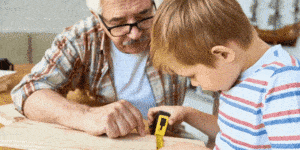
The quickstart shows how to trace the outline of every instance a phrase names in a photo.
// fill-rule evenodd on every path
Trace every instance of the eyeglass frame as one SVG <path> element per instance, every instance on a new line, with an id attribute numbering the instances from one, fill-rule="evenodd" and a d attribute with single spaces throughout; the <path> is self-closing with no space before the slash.
<path id="1" fill-rule="evenodd" d="M 146 20 L 153 18 L 155 16 L 148 17 L 138 21 L 134 23 L 124 24 L 110 27 L 109 28 L 103 20 L 103 16 L 102 18 L 101 14 L 98 14 L 99 17 L 101 21 L 112 36 L 117 37 L 123 36 L 129 34 L 134 26 L 135 26 L 140 30 L 146 30 L 144 29 L 140 29 L 138 26 L 138 24 Z M 115 28 L 124 26 L 128 26 L 129 25 L 130 27 L 128 33 L 124 34 L 125 35 L 114 36 L 111 32 L 111 30 Z M 152 3 L 156 11 L 156 8 L 157 10 L 154 0 L 152 0 Z"/>

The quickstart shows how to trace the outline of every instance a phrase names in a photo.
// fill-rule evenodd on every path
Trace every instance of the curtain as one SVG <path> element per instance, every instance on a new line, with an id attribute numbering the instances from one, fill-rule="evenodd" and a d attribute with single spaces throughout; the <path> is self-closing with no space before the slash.
<path id="1" fill-rule="evenodd" d="M 299 23 L 300 15 L 299 10 L 300 4 L 300 0 L 237 0 L 240 4 L 250 21 L 253 26 L 255 26 L 260 36 L 268 42 L 276 44 L 282 42 L 290 42 L 296 39 L 299 35 Z"/>

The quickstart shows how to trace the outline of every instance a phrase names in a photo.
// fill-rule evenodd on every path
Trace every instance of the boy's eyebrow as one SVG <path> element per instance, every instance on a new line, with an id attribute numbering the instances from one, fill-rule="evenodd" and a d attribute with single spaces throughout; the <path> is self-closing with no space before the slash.
<path id="1" fill-rule="evenodd" d="M 190 78 L 194 78 L 195 76 L 195 74 L 187 74 L 185 75 L 180 75 L 182 76 Z"/>
<path id="2" fill-rule="evenodd" d="M 111 23 L 112 22 L 116 22 L 126 20 L 126 17 L 113 17 L 112 19 L 108 20 L 107 21 L 105 18 L 106 22 Z M 151 6 L 151 8 L 147 8 L 139 12 L 138 14 L 141 15 L 148 13 L 150 10 L 151 12 L 152 7 L 154 6 Z"/>
<path id="3" fill-rule="evenodd" d="M 170 67 L 166 67 L 168 73 L 172 75 L 176 75 L 176 72 L 172 69 Z"/>
<path id="4" fill-rule="evenodd" d="M 189 78 L 194 78 L 195 75 L 188 75 L 190 76 L 185 76 Z"/>

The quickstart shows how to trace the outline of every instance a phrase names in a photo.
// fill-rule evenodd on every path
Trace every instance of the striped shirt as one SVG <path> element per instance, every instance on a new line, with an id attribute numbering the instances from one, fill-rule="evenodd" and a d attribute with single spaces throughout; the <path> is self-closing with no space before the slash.
<path id="1" fill-rule="evenodd" d="M 40 62 L 35 65 L 30 74 L 26 75 L 16 87 L 11 92 L 12 98 L 15 106 L 18 111 L 23 114 L 23 105 L 25 100 L 35 91 L 43 89 L 51 89 L 65 96 L 71 90 L 78 88 L 82 89 L 87 92 L 90 97 L 105 104 L 117 101 L 118 99 L 115 88 L 113 83 L 114 81 L 111 69 L 112 65 L 110 53 L 110 46 L 111 41 L 100 26 L 99 21 L 93 16 L 91 16 L 67 28 L 60 34 L 56 37 L 50 48 L 46 51 L 44 56 Z M 155 100 L 156 106 L 163 105 L 181 105 L 183 102 L 187 85 L 187 81 L 185 77 L 163 74 L 155 70 L 151 64 L 151 62 L 148 58 L 146 65 L 146 72 Z"/>
<path id="2" fill-rule="evenodd" d="M 220 130 L 217 136 L 215 150 L 229 150 L 236 149 L 240 150 L 249 149 L 280 150 L 285 149 L 300 149 L 300 69 L 299 65 L 300 63 L 297 59 L 290 55 L 278 45 L 271 48 L 265 53 L 261 59 L 257 61 L 254 65 L 241 74 L 238 84 L 228 91 L 221 93 L 219 110 L 218 123 Z"/>

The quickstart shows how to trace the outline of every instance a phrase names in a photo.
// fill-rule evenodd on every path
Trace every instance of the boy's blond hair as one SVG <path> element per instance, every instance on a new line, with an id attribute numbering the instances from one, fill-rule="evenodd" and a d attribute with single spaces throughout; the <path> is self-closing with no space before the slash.
<path id="1" fill-rule="evenodd" d="M 152 30 L 151 52 L 150 54 L 153 60 L 153 66 L 164 71 L 168 71 L 166 61 L 166 57 L 173 56 L 181 65 L 188 65 L 203 64 L 209 67 L 214 67 L 215 58 L 210 51 L 212 47 L 219 45 L 224 45 L 230 41 L 235 41 L 241 48 L 246 49 L 250 46 L 252 38 L 253 30 L 248 19 L 239 4 L 236 0 L 164 0 L 155 14 Z"/>

